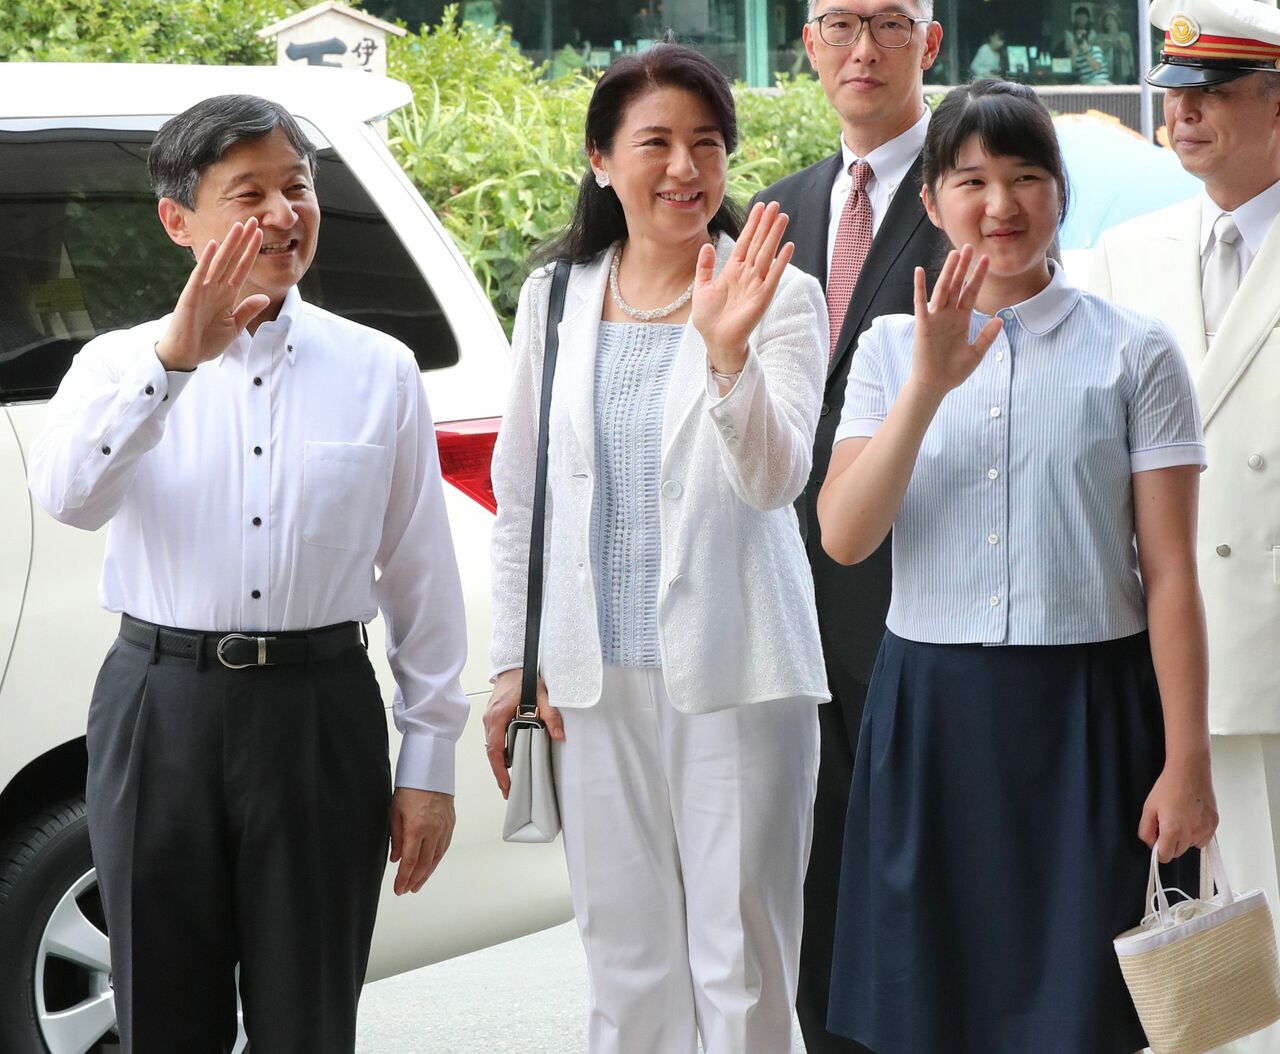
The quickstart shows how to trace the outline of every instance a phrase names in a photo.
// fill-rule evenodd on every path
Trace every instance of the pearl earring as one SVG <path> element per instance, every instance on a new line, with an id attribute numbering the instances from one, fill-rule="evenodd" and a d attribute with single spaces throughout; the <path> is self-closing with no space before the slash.
<path id="1" fill-rule="evenodd" d="M 595 177 L 597 186 L 601 188 L 606 188 L 611 184 L 607 172 L 598 172 Z"/>

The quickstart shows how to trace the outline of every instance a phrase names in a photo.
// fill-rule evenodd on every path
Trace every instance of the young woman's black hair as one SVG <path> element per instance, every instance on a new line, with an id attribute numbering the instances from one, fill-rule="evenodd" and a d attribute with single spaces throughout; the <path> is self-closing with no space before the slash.
<path id="1" fill-rule="evenodd" d="M 640 94 L 655 88 L 678 88 L 697 96 L 711 109 L 730 155 L 737 147 L 738 133 L 735 108 L 729 82 L 709 59 L 692 49 L 667 40 L 612 64 L 596 84 L 586 115 L 585 148 L 608 154 L 628 106 Z M 610 245 L 626 238 L 627 230 L 623 209 L 612 187 L 599 188 L 589 165 L 581 180 L 574 216 L 567 230 L 532 254 L 531 268 L 565 256 L 575 263 L 587 263 Z M 742 229 L 743 211 L 727 196 L 707 226 L 711 233 L 724 232 L 736 238 Z"/>
<path id="2" fill-rule="evenodd" d="M 946 173 L 955 167 L 964 144 L 975 135 L 988 157 L 1019 157 L 1048 171 L 1058 186 L 1060 202 L 1059 223 L 1066 217 L 1069 196 L 1067 173 L 1051 116 L 1033 89 L 1026 85 L 994 80 L 984 80 L 953 89 L 938 106 L 929 123 L 923 154 L 922 179 L 931 196 L 936 199 L 939 183 Z"/>

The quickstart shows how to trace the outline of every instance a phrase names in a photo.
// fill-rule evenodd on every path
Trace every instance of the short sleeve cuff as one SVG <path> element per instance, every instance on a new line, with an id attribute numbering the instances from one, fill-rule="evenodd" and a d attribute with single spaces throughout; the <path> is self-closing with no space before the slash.
<path id="1" fill-rule="evenodd" d="M 836 431 L 833 444 L 852 438 L 869 438 L 875 434 L 883 422 L 880 418 L 861 417 L 842 420 Z"/>
<path id="2" fill-rule="evenodd" d="M 1185 465 L 1198 465 L 1203 472 L 1207 467 L 1206 446 L 1202 443 L 1184 443 L 1168 445 L 1131 452 L 1131 471 L 1135 473 Z"/>
<path id="3" fill-rule="evenodd" d="M 420 733 L 408 733 L 403 736 L 396 769 L 395 786 L 451 794 L 455 793 L 455 742 L 436 736 Z"/>

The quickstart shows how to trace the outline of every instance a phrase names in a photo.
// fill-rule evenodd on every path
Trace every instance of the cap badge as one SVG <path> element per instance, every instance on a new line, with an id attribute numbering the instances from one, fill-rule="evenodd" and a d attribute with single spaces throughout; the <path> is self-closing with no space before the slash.
<path id="1" fill-rule="evenodd" d="M 1170 41 L 1178 46 L 1185 47 L 1192 45 L 1200 36 L 1200 28 L 1195 19 L 1185 14 L 1176 14 L 1171 21 L 1168 29 Z"/>

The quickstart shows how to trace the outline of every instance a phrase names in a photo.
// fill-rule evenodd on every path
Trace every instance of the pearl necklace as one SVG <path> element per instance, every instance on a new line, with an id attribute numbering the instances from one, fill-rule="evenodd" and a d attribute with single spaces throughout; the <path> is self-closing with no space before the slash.
<path id="1" fill-rule="evenodd" d="M 696 281 L 696 276 L 679 298 L 664 307 L 647 310 L 636 309 L 627 303 L 621 296 L 618 279 L 621 253 L 621 246 L 614 250 L 609 273 L 609 285 L 612 298 L 616 306 L 625 314 L 631 318 L 641 322 L 648 322 L 668 316 L 680 309 L 691 299 Z"/>

